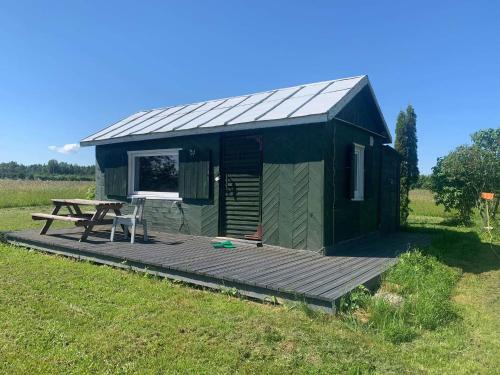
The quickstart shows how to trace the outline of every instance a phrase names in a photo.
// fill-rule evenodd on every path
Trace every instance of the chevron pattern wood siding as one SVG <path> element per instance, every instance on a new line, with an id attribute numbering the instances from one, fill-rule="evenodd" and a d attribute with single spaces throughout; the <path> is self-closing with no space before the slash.
<path id="1" fill-rule="evenodd" d="M 308 212 L 308 199 L 309 177 L 309 166 L 307 162 L 294 165 L 293 182 L 293 203 L 292 210 L 293 216 L 292 239 L 292 248 L 305 249 L 307 246 Z"/>
<path id="2" fill-rule="evenodd" d="M 324 161 L 315 159 L 309 162 L 309 179 L 307 199 L 308 208 L 307 217 L 308 223 L 307 232 L 307 249 L 323 249 L 324 245 L 324 224 L 325 226 L 324 217 Z M 326 139 L 322 138 L 316 141 L 317 142 L 315 152 L 316 153 L 323 156 L 322 147 Z"/>
<path id="3" fill-rule="evenodd" d="M 263 194 L 263 238 L 266 243 L 298 249 L 321 250 L 323 246 L 323 200 L 324 190 L 323 153 L 325 142 L 322 125 L 309 126 L 291 131 L 271 132 L 264 137 Z"/>
<path id="4" fill-rule="evenodd" d="M 280 189 L 279 176 L 280 164 L 263 164 L 263 186 L 262 209 L 263 212 L 262 217 L 262 223 L 265 230 L 263 234 L 263 241 L 266 243 L 275 244 L 279 244 L 279 207 Z"/>

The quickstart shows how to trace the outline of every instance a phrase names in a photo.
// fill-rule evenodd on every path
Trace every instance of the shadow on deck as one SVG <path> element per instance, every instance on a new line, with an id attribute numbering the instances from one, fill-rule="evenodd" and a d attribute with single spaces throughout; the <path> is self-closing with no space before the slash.
<path id="1" fill-rule="evenodd" d="M 77 242 L 81 234 L 81 228 L 55 230 L 43 237 L 36 231 L 23 231 L 6 233 L 7 242 L 35 249 L 122 268 L 128 268 L 213 289 L 236 288 L 241 295 L 262 300 L 275 297 L 287 300 L 302 301 L 313 307 L 333 312 L 339 298 L 361 284 L 368 285 L 378 279 L 381 274 L 397 261 L 396 255 L 412 246 L 430 243 L 428 235 L 416 233 L 395 233 L 389 236 L 361 242 L 355 247 L 330 256 L 324 256 L 313 252 L 269 246 L 258 247 L 252 244 L 235 242 L 236 249 L 216 249 L 211 246 L 211 238 L 206 237 L 152 232 L 148 242 L 143 242 L 141 236 L 136 236 L 136 244 L 131 244 L 118 234 L 114 243 L 109 242 L 109 230 L 102 230 L 91 234 L 86 242 Z"/>

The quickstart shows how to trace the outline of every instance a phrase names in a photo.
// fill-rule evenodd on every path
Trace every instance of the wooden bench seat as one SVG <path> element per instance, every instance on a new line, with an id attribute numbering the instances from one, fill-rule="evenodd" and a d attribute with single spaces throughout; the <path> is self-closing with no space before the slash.
<path id="1" fill-rule="evenodd" d="M 77 217 L 68 215 L 58 215 L 42 213 L 32 213 L 31 215 L 33 220 L 57 220 L 62 221 L 71 222 L 78 226 L 82 226 L 86 225 L 91 217 L 91 215 L 87 215 L 87 214 Z"/>

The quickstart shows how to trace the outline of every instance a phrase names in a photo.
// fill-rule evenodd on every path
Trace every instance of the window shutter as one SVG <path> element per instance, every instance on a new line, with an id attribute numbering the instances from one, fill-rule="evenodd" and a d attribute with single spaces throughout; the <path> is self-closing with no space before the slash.
<path id="1" fill-rule="evenodd" d="M 355 171 L 355 167 L 354 163 L 355 161 L 355 157 L 354 153 L 355 149 L 354 144 L 350 144 L 346 147 L 345 162 L 345 195 L 346 199 L 354 199 L 354 187 Z"/>
<path id="2" fill-rule="evenodd" d="M 210 199 L 210 194 L 211 150 L 203 150 L 192 148 L 179 150 L 179 197 L 187 199 Z"/>
<path id="3" fill-rule="evenodd" d="M 113 196 L 126 197 L 128 192 L 127 190 L 128 180 L 128 168 L 127 164 L 122 166 L 108 167 L 105 168 L 105 192 L 106 196 Z"/>
<path id="4" fill-rule="evenodd" d="M 373 160 L 372 155 L 373 151 L 372 147 L 365 147 L 364 154 L 364 198 L 367 199 L 372 197 L 372 192 L 373 184 L 372 180 L 373 164 Z"/>

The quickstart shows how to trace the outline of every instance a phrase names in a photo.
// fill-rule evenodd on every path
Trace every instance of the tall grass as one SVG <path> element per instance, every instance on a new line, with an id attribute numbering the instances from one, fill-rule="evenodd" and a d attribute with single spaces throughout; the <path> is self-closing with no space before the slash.
<path id="1" fill-rule="evenodd" d="M 363 309 L 365 313 L 365 320 L 369 328 L 374 330 L 390 341 L 396 343 L 410 341 L 426 330 L 434 330 L 445 325 L 456 318 L 455 310 L 451 300 L 452 293 L 460 276 L 459 271 L 442 263 L 436 258 L 430 255 L 426 255 L 417 250 L 402 254 L 397 265 L 391 269 L 385 274 L 381 290 L 384 293 L 379 296 L 371 296 L 366 289 L 360 288 L 351 293 L 343 302 L 343 306 L 348 306 L 344 311 L 348 316 L 357 310 Z M 398 303 L 390 302 L 381 296 L 388 293 L 402 297 L 402 302 Z"/>
<path id="2" fill-rule="evenodd" d="M 445 325 L 457 317 L 451 298 L 454 289 L 460 278 L 460 272 L 441 261 L 438 250 L 442 248 L 449 252 L 457 240 L 448 238 L 448 242 L 437 249 L 433 248 L 422 251 L 416 250 L 402 254 L 397 265 L 389 270 L 383 277 L 381 289 L 382 295 L 387 294 L 403 297 L 401 303 L 390 303 L 387 299 L 380 296 L 373 296 L 365 289 L 360 288 L 352 292 L 343 299 L 343 314 L 355 322 L 361 321 L 355 317 L 360 314 L 369 329 L 373 330 L 390 341 L 396 343 L 410 341 L 427 330 L 434 330 Z M 409 222 L 415 225 L 441 224 L 449 221 L 454 216 L 455 212 L 444 212 L 444 206 L 436 206 L 431 190 L 417 189 L 410 192 L 411 210 Z"/>
<path id="3" fill-rule="evenodd" d="M 404 302 L 399 306 L 391 305 L 384 300 L 378 299 L 370 306 L 371 320 L 382 333 L 393 342 L 400 342 L 407 341 L 425 330 L 433 330 L 450 322 L 455 319 L 456 315 L 451 299 L 451 295 L 460 275 L 458 271 L 440 262 L 434 257 L 416 251 L 406 253 L 401 256 L 398 265 L 390 270 L 385 276 L 384 289 L 390 292 L 397 293 L 404 298 Z"/>
<path id="4" fill-rule="evenodd" d="M 422 189 L 415 189 L 410 191 L 410 215 L 415 216 L 444 217 L 444 218 L 451 217 L 455 214 L 452 212 L 446 212 L 443 205 L 436 205 L 434 199 L 433 194 L 430 190 Z"/>
<path id="5" fill-rule="evenodd" d="M 0 208 L 20 207 L 46 205 L 50 204 L 52 198 L 85 198 L 87 191 L 94 182 L 82 181 L 44 181 L 22 180 L 16 180 L 0 179 Z"/>

